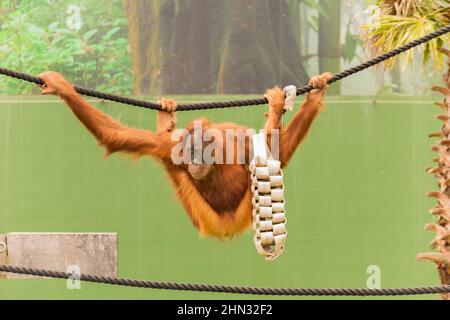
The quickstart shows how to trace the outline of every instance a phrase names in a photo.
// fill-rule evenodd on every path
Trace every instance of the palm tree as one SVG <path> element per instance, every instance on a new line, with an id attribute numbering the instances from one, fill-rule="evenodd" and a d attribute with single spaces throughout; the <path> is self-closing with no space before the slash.
<path id="1" fill-rule="evenodd" d="M 375 53 L 383 53 L 391 50 L 401 45 L 419 38 L 450 24 L 450 0 L 376 0 L 378 12 L 373 12 L 374 19 L 372 23 L 368 24 L 364 27 L 366 31 L 363 35 L 364 40 L 369 44 L 369 48 Z M 433 40 L 421 47 L 424 63 L 431 61 L 435 67 L 442 67 L 443 61 L 443 54 L 439 49 L 443 48 L 445 43 L 450 41 L 449 35 Z M 415 53 L 420 52 L 420 50 L 406 52 L 407 58 L 407 62 L 411 63 Z M 386 66 L 392 66 L 396 59 L 391 59 Z"/>
<path id="2" fill-rule="evenodd" d="M 399 46 L 423 36 L 450 24 L 450 0 L 377 0 L 375 5 L 376 9 L 373 13 L 373 21 L 365 26 L 363 37 L 371 51 L 375 53 L 387 52 Z M 441 131 L 430 135 L 430 137 L 439 137 L 439 141 L 433 145 L 433 150 L 438 152 L 439 156 L 434 161 L 439 165 L 427 171 L 437 177 L 440 192 L 430 192 L 428 196 L 437 198 L 438 203 L 430 212 L 437 217 L 436 223 L 426 225 L 426 230 L 435 231 L 437 235 L 430 244 L 433 249 L 437 249 L 441 252 L 432 252 L 419 254 L 418 259 L 422 261 L 431 261 L 436 263 L 442 285 L 450 285 L 450 209 L 448 205 L 450 198 L 450 153 L 448 148 L 450 140 L 450 128 L 444 125 Z M 437 117 L 447 124 L 450 119 L 450 51 L 444 47 L 450 43 L 450 35 L 432 41 L 421 47 L 424 64 L 431 61 L 435 68 L 443 68 L 443 56 L 448 56 L 449 61 L 448 72 L 442 77 L 446 86 L 436 86 L 432 89 L 446 96 L 444 103 L 435 103 L 446 113 Z M 414 51 L 410 51 L 406 57 L 406 62 L 410 64 L 413 59 Z M 386 66 L 388 68 L 394 65 L 395 59 L 391 59 Z M 450 300 L 450 294 L 443 294 L 442 299 Z"/>
<path id="3" fill-rule="evenodd" d="M 440 28 L 450 24 L 450 0 L 377 0 L 375 6 L 376 10 L 372 13 L 373 21 L 364 26 L 365 31 L 362 36 L 368 45 L 369 49 L 374 53 L 382 53 L 387 52 L 397 47 L 426 35 Z M 436 68 L 441 68 L 443 63 L 443 54 L 439 49 L 443 48 L 445 43 L 450 42 L 450 36 L 448 35 L 429 42 L 418 50 L 406 52 L 407 62 L 411 64 L 414 54 L 420 52 L 423 56 L 423 63 L 431 61 Z M 390 59 L 386 65 L 389 67 L 395 64 L 396 59 Z"/>

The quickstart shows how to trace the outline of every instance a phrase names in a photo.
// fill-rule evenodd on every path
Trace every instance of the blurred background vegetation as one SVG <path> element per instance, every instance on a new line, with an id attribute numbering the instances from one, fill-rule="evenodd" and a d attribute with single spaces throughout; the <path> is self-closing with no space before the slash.
<path id="1" fill-rule="evenodd" d="M 129 52 L 127 25 L 128 21 L 124 12 L 121 0 L 114 0 L 102 1 L 85 0 L 71 2 L 60 0 L 0 0 L 0 58 L 1 64 L 5 67 L 33 74 L 38 74 L 46 70 L 52 70 L 64 73 L 67 78 L 80 85 L 116 93 L 130 94 L 132 90 L 133 75 L 131 71 L 131 60 Z M 2 79 L 2 90 L 12 94 L 29 93 L 32 88 L 26 84 L 11 80 Z M 80 7 L 81 28 L 77 30 L 76 12 L 70 9 L 72 4 Z"/>
<path id="2" fill-rule="evenodd" d="M 430 32 L 449 23 L 450 0 L 231 0 L 227 1 L 193 0 L 106 0 L 101 2 L 90 0 L 63 1 L 59 0 L 0 0 L 0 60 L 3 67 L 34 74 L 47 70 L 59 71 L 76 84 L 109 92 L 125 94 L 240 94 L 259 93 L 275 84 L 304 84 L 311 75 L 327 71 L 336 72 L 369 58 L 366 52 L 378 54 Z M 449 37 L 431 42 L 421 51 L 409 52 L 407 56 L 413 67 L 404 71 L 398 63 L 392 70 L 378 69 L 349 81 L 343 89 L 340 84 L 333 85 L 332 94 L 416 93 L 425 92 L 440 70 L 442 59 L 437 50 Z M 3 79 L 0 93 L 25 94 L 33 90 L 29 85 L 12 80 Z M 429 56 L 435 68 L 423 70 L 420 61 L 428 61 Z"/>
<path id="3" fill-rule="evenodd" d="M 366 42 L 368 48 L 372 50 L 374 54 L 380 54 L 392 50 L 401 45 L 407 42 L 413 41 L 434 31 L 450 24 L 450 0 L 377 0 L 375 6 L 371 8 L 372 12 L 369 14 L 375 19 L 364 26 L 366 32 L 361 36 Z M 415 55 L 419 52 L 424 64 L 431 61 L 435 69 L 440 70 L 443 65 L 443 55 L 439 50 L 448 44 L 449 36 L 434 39 L 420 47 L 418 51 L 411 50 L 405 53 L 407 59 L 403 59 L 408 63 L 413 63 Z M 388 66 L 392 66 L 398 61 L 397 57 L 386 62 Z"/>

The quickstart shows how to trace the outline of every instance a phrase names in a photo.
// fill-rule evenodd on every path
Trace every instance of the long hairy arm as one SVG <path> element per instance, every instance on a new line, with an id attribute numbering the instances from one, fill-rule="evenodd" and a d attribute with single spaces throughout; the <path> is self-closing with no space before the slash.
<path id="1" fill-rule="evenodd" d="M 305 102 L 302 105 L 299 112 L 295 115 L 287 127 L 282 130 L 280 140 L 280 159 L 283 168 L 287 165 L 299 146 L 305 139 L 313 123 L 324 107 L 324 98 L 328 88 L 327 84 L 333 75 L 330 73 L 325 73 L 311 79 L 310 83 L 315 89 L 307 95 Z"/>
<path id="2" fill-rule="evenodd" d="M 106 147 L 107 155 L 118 152 L 132 156 L 134 158 L 139 158 L 143 156 L 150 155 L 159 158 L 163 158 L 170 156 L 164 146 L 167 146 L 167 135 L 163 132 L 156 134 L 150 131 L 132 128 L 128 127 L 113 119 L 108 115 L 93 107 L 77 94 L 66 95 L 61 97 L 80 121 L 97 140 L 100 146 Z"/>
<path id="3" fill-rule="evenodd" d="M 322 101 L 306 100 L 301 107 L 301 109 L 293 118 L 287 127 L 281 132 L 280 143 L 280 158 L 283 168 L 287 165 L 300 144 L 304 141 L 312 125 L 312 124 L 319 114 L 323 106 Z"/>
<path id="4" fill-rule="evenodd" d="M 165 159 L 170 157 L 170 136 L 167 131 L 162 131 L 156 134 L 150 131 L 132 128 L 128 127 L 113 119 L 108 115 L 92 106 L 80 96 L 68 82 L 60 75 L 56 73 L 50 72 L 38 76 L 45 82 L 43 94 L 52 94 L 59 95 L 70 108 L 75 115 L 86 128 L 97 140 L 101 146 L 105 147 L 107 151 L 107 155 L 118 152 L 129 155 L 134 158 L 139 158 L 143 156 L 153 156 L 159 159 Z"/>

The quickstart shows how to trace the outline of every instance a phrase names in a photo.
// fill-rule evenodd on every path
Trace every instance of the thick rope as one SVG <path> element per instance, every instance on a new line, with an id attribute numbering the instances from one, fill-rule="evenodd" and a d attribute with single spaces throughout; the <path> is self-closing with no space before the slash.
<path id="1" fill-rule="evenodd" d="M 200 284 L 194 284 L 170 282 L 160 282 L 117 278 L 82 274 L 80 280 L 90 282 L 133 287 L 159 289 L 186 291 L 244 294 L 259 295 L 300 296 L 397 296 L 450 293 L 450 286 L 432 286 L 428 287 L 371 289 L 363 288 L 263 288 Z M 357 66 L 344 71 L 334 76 L 329 82 L 330 84 L 371 67 L 422 44 L 450 32 L 450 25 L 430 34 Z M 224 102 L 219 102 L 183 105 L 178 106 L 177 111 L 187 111 L 262 105 L 267 103 L 266 99 L 249 99 Z M 83 95 L 140 107 L 156 110 L 161 110 L 161 106 L 154 103 L 103 93 L 75 86 L 76 91 Z M 0 271 L 5 272 L 51 278 L 68 279 L 73 276 L 69 273 L 47 270 L 0 265 Z M 0 74 L 40 85 L 44 82 L 37 77 L 3 68 L 0 68 Z M 297 96 L 312 91 L 313 87 L 308 85 L 297 89 Z"/>
<path id="2" fill-rule="evenodd" d="M 264 288 L 237 286 L 233 286 L 202 284 L 195 284 L 171 282 L 160 282 L 118 278 L 81 274 L 80 280 L 88 282 L 140 288 L 200 292 L 228 293 L 254 295 L 287 296 L 403 296 L 450 293 L 450 286 L 435 286 L 411 288 L 388 288 L 378 289 L 356 288 Z M 73 275 L 68 273 L 38 269 L 18 267 L 6 265 L 0 265 L 0 272 L 6 272 L 18 274 L 61 279 L 72 279 Z"/>
<path id="3" fill-rule="evenodd" d="M 430 41 L 447 33 L 450 32 L 450 25 L 400 47 L 378 57 L 352 68 L 346 70 L 334 76 L 329 82 L 331 84 L 347 77 L 376 65 L 413 48 Z M 190 104 L 182 104 L 177 107 L 177 111 L 188 111 L 226 108 L 264 105 L 268 101 L 264 98 L 259 99 L 238 100 L 232 101 Z M 116 102 L 154 110 L 161 110 L 161 106 L 158 104 L 129 98 L 100 92 L 76 86 L 75 87 L 76 91 L 83 95 Z M 18 72 L 3 68 L 0 68 L 0 74 L 40 85 L 44 84 L 42 80 L 36 77 L 24 73 Z M 313 90 L 312 86 L 308 85 L 302 87 L 297 90 L 297 95 L 305 94 Z"/>

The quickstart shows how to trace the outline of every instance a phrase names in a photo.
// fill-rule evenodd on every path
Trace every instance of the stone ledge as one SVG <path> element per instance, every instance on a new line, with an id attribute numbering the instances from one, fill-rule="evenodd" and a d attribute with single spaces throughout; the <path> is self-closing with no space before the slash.
<path id="1" fill-rule="evenodd" d="M 118 274 L 117 233 L 10 233 L 5 235 L 0 235 L 0 242 L 6 243 L 7 248 L 6 252 L 0 254 L 0 263 L 23 267 L 46 269 L 64 272 L 67 272 L 68 267 L 75 265 L 80 267 L 81 273 L 106 276 L 117 277 Z M 14 279 L 21 278 L 33 278 L 26 276 L 0 273 L 0 278 Z"/>

